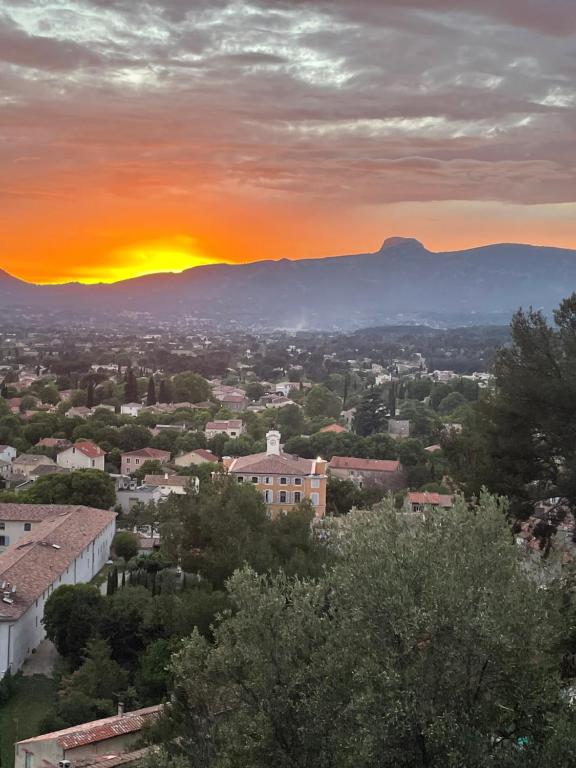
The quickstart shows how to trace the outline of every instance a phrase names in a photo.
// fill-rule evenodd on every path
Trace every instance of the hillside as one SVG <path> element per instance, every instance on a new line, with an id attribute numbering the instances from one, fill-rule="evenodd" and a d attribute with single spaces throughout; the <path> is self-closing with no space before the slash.
<path id="1" fill-rule="evenodd" d="M 532 306 L 551 310 L 564 297 L 576 289 L 576 250 L 513 244 L 497 244 L 464 251 L 433 253 L 414 239 L 391 238 L 375 253 L 293 261 L 287 260 L 197 267 L 178 274 L 158 274 L 107 285 L 81 285 L 39 286 L 28 284 L 0 271 L 0 302 L 3 307 L 18 305 L 32 308 L 70 311 L 119 313 L 127 311 L 146 312 L 168 317 L 190 315 L 222 322 L 236 322 L 242 325 L 293 328 L 353 328 L 381 324 L 422 322 L 441 326 L 480 323 L 505 323 L 519 306 Z"/>

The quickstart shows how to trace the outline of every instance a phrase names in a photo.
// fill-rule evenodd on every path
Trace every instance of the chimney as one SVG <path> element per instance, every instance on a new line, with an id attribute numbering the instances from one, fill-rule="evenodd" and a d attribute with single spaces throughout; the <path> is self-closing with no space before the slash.
<path id="1" fill-rule="evenodd" d="M 281 434 L 277 430 L 272 430 L 266 433 L 267 447 L 267 455 L 271 456 L 273 455 L 280 456 L 280 442 Z"/>
<path id="2" fill-rule="evenodd" d="M 120 701 L 118 703 L 118 716 L 123 718 L 125 710 L 125 706 L 124 702 Z"/>

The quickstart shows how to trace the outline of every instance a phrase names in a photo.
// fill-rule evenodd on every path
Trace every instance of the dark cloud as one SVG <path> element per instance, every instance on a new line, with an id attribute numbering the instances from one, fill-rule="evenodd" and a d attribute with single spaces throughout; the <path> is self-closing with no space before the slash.
<path id="1" fill-rule="evenodd" d="M 0 56 L 5 92 L 1 115 L 0 161 L 7 191 L 13 196 L 41 196 L 57 186 L 60 195 L 76 195 L 89 178 L 92 189 L 110 194 L 147 196 L 194 195 L 199 188 L 234 188 L 307 199 L 336 198 L 351 203 L 439 200 L 498 200 L 529 204 L 573 201 L 576 196 L 576 159 L 573 136 L 576 125 L 576 89 L 574 85 L 575 19 L 566 0 L 330 0 L 254 0 L 250 6 L 224 1 L 134 3 L 127 0 L 70 0 L 69 4 L 6 0 L 7 14 L 0 23 Z"/>

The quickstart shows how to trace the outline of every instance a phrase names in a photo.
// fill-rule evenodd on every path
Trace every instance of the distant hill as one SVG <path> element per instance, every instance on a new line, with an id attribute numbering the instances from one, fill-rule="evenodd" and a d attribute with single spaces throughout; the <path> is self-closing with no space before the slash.
<path id="1" fill-rule="evenodd" d="M 518 306 L 541 308 L 549 311 L 576 289 L 576 250 L 515 244 L 498 244 L 462 251 L 433 253 L 415 239 L 390 238 L 374 253 L 341 256 L 318 259 L 267 261 L 233 265 L 220 264 L 193 268 L 179 274 L 158 274 L 124 281 L 109 285 L 79 285 L 39 286 L 26 283 L 0 271 L 0 304 L 3 308 L 16 305 L 39 309 L 108 313 L 147 312 L 164 317 L 190 315 L 222 322 L 235 322 L 239 325 L 299 329 L 349 329 L 381 324 L 420 323 L 442 326 L 507 322 Z"/>

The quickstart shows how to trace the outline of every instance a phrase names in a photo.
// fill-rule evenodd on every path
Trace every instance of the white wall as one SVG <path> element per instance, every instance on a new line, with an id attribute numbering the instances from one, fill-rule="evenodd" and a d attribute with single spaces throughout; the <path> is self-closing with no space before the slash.
<path id="1" fill-rule="evenodd" d="M 9 668 L 13 674 L 20 668 L 26 659 L 45 637 L 45 632 L 42 624 L 45 602 L 55 589 L 65 584 L 88 583 L 102 569 L 108 559 L 115 530 L 115 519 L 83 551 L 54 581 L 16 622 L 0 621 L 0 675 L 4 675 Z"/>
<path id="2" fill-rule="evenodd" d="M 80 451 L 76 451 L 74 446 L 58 454 L 57 459 L 57 464 L 62 467 L 72 469 L 88 469 L 92 468 L 104 471 L 105 461 L 104 456 L 100 456 L 92 459 L 84 454 Z"/>

